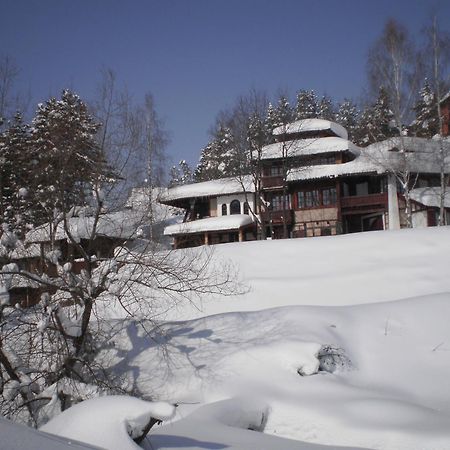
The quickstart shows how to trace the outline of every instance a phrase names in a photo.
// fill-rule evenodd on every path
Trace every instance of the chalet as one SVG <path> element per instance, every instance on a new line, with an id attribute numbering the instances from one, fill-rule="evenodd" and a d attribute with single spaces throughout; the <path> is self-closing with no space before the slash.
<path id="1" fill-rule="evenodd" d="M 178 248 L 238 241 L 252 240 L 256 239 L 256 225 L 250 211 L 254 209 L 255 195 L 255 188 L 250 176 L 245 176 L 241 178 L 229 178 L 209 181 L 180 186 L 169 189 L 159 197 L 161 203 L 186 210 L 183 223 L 171 225 L 165 228 L 164 235 L 174 237 L 174 247 Z"/>
<path id="2" fill-rule="evenodd" d="M 437 157 L 441 143 L 435 140 L 407 137 L 396 137 L 361 149 L 349 141 L 346 129 L 337 123 L 320 119 L 305 119 L 274 129 L 275 143 L 265 146 L 259 155 L 260 179 L 258 192 L 250 177 L 230 178 L 178 186 L 168 190 L 159 200 L 164 204 L 185 209 L 184 223 L 166 227 L 164 234 L 173 237 L 175 248 L 257 239 L 256 221 L 260 223 L 268 237 L 277 238 L 323 236 L 374 230 L 396 229 L 407 226 L 406 201 L 398 176 L 402 172 L 409 174 L 410 182 L 408 191 L 411 207 L 413 227 L 436 225 L 436 209 L 440 167 Z M 450 142 L 444 141 L 445 151 L 450 154 Z M 255 222 L 254 211 L 259 217 Z"/>
<path id="3" fill-rule="evenodd" d="M 85 255 L 91 257 L 93 262 L 106 258 L 111 258 L 116 247 L 136 239 L 143 220 L 143 215 L 139 211 L 127 210 L 102 214 L 97 218 L 91 215 L 85 215 L 86 211 L 81 209 L 71 211 L 70 217 L 66 217 L 66 227 L 62 221 L 42 225 L 28 232 L 23 243 L 19 241 L 9 257 L 9 261 L 20 270 L 24 270 L 32 274 L 40 275 L 44 274 L 51 279 L 58 276 L 57 261 L 70 264 L 71 273 L 79 274 L 86 266 Z M 3 275 L 3 280 L 7 285 L 10 300 L 13 304 L 19 302 L 24 306 L 28 306 L 38 303 L 43 292 L 53 293 L 54 289 L 42 285 L 28 278 L 18 275 L 11 275 L 6 281 Z"/>

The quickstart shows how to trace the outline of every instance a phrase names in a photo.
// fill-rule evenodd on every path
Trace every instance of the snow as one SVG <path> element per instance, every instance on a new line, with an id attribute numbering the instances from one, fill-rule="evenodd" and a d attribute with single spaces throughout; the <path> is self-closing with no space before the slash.
<path id="1" fill-rule="evenodd" d="M 251 176 L 244 176 L 241 180 L 236 177 L 225 178 L 203 182 L 196 183 L 178 186 L 169 189 L 165 192 L 161 193 L 160 200 L 163 203 L 169 203 L 173 201 L 198 197 L 206 197 L 244 192 L 244 187 L 246 192 L 255 192 L 255 190 Z"/>
<path id="2" fill-rule="evenodd" d="M 449 351 L 450 333 L 447 322 L 450 311 L 450 297 L 447 293 L 394 302 L 345 307 L 294 306 L 251 312 L 224 313 L 192 321 L 165 325 L 161 344 L 171 352 L 168 360 L 163 359 L 161 352 L 144 333 L 139 332 L 128 361 L 129 367 L 140 367 L 140 372 L 129 369 L 130 380 L 142 390 L 180 403 L 175 421 L 155 430 L 149 437 L 152 448 L 202 448 L 204 441 L 226 448 L 302 448 L 300 444 L 265 439 L 266 435 L 316 444 L 397 450 L 448 449 L 450 445 L 450 390 L 448 384 L 450 365 L 445 355 Z M 353 365 L 332 373 L 318 371 L 317 349 L 326 343 L 344 349 Z M 254 435 L 254 447 L 246 447 L 249 437 L 245 428 L 259 429 L 265 433 Z M 122 349 L 119 336 L 115 335 L 116 351 Z M 303 367 L 309 376 L 299 376 L 298 369 Z M 124 339 L 132 334 L 128 328 Z"/>
<path id="3" fill-rule="evenodd" d="M 347 140 L 340 137 L 323 137 L 325 138 L 307 139 L 299 139 L 291 141 L 274 143 L 263 147 L 261 154 L 261 160 L 282 158 L 284 156 L 291 157 L 306 156 L 339 152 L 344 152 L 348 151 L 356 155 L 359 154 L 360 150 L 356 145 Z"/>
<path id="4" fill-rule="evenodd" d="M 448 99 L 449 97 L 450 99 L 450 91 L 448 92 L 442 97 L 441 102 L 442 103 Z"/>
<path id="5" fill-rule="evenodd" d="M 168 226 L 164 230 L 164 235 L 168 235 L 189 234 L 212 231 L 238 230 L 240 228 L 254 223 L 251 216 L 243 214 L 237 214 L 235 215 L 231 215 L 216 217 L 212 217 Z"/>
<path id="6" fill-rule="evenodd" d="M 333 178 L 341 176 L 364 174 L 380 174 L 408 169 L 412 172 L 429 173 L 440 173 L 438 157 L 440 143 L 434 140 L 419 138 L 402 138 L 407 153 L 402 153 L 398 151 L 401 147 L 400 138 L 392 138 L 382 142 L 373 144 L 361 150 L 354 160 L 340 164 L 328 164 L 302 167 L 291 169 L 287 176 L 287 181 L 295 181 L 325 178 Z M 450 143 L 443 142 L 447 156 L 445 168 L 445 172 L 450 172 Z"/>
<path id="7" fill-rule="evenodd" d="M 98 361 L 108 361 L 111 376 L 118 375 L 125 380 L 124 388 L 132 388 L 146 397 L 179 404 L 172 419 L 151 430 L 142 447 L 149 450 L 204 449 L 258 450 L 263 449 L 304 450 L 365 448 L 380 450 L 448 450 L 450 445 L 450 361 L 447 356 L 450 349 L 450 290 L 449 263 L 450 227 L 361 233 L 331 237 L 234 243 L 215 246 L 212 256 L 215 267 L 235 266 L 245 288 L 238 294 L 227 297 L 209 297 L 202 303 L 183 305 L 174 299 L 176 306 L 166 317 L 177 321 L 158 323 L 136 320 L 119 318 L 100 322 L 106 339 Z M 136 399 L 120 400 L 116 397 L 105 397 L 76 405 L 47 424 L 42 429 L 81 440 L 110 449 L 137 449 L 127 431 L 139 430 L 150 412 L 156 415 L 153 403 L 135 404 Z M 175 250 L 171 255 L 182 255 L 197 249 Z M 169 420 L 173 408 L 163 416 Z"/>
<path id="8" fill-rule="evenodd" d="M 379 174 L 386 173 L 387 169 L 378 163 L 372 158 L 369 157 L 364 153 L 357 157 L 352 161 L 340 164 L 327 164 L 295 168 L 290 170 L 287 176 L 287 181 L 295 181 L 325 178 L 333 178 L 341 176 L 363 174 Z"/>
<path id="9" fill-rule="evenodd" d="M 14 249 L 11 253 L 11 258 L 15 260 L 19 259 L 38 258 L 41 256 L 41 249 L 39 244 L 34 244 L 24 245 L 22 241 L 18 241 Z"/>
<path id="10" fill-rule="evenodd" d="M 278 135 L 303 133 L 317 131 L 324 131 L 328 130 L 332 131 L 335 135 L 343 139 L 348 139 L 348 134 L 345 128 L 339 124 L 331 121 L 322 119 L 314 118 L 304 119 L 293 122 L 283 126 L 278 127 L 273 130 L 273 135 Z"/>
<path id="11" fill-rule="evenodd" d="M 153 418 L 163 421 L 173 417 L 175 410 L 175 406 L 162 402 L 148 402 L 136 398 L 123 396 L 107 396 L 88 400 L 73 406 L 51 420 L 40 429 L 40 430 L 70 439 L 77 439 L 110 450 L 132 450 L 140 448 L 132 439 L 140 436 L 147 423 Z"/>
<path id="12" fill-rule="evenodd" d="M 431 207 L 440 207 L 440 201 L 441 189 L 436 187 L 422 187 L 412 189 L 409 193 L 411 199 L 426 206 Z M 450 208 L 450 191 L 448 188 L 445 193 L 444 201 L 444 205 L 446 208 Z"/>
<path id="13" fill-rule="evenodd" d="M 0 447 L 4 450 L 35 450 L 39 449 L 52 450 L 62 450 L 66 449 L 77 450 L 82 450 L 99 449 L 88 444 L 42 432 L 10 421 L 0 417 L 0 432 L 1 440 Z"/>
<path id="14" fill-rule="evenodd" d="M 138 228 L 146 223 L 144 215 L 139 211 L 125 210 L 116 212 L 100 215 L 97 222 L 95 231 L 97 236 L 105 236 L 115 238 L 128 239 L 136 236 Z M 33 243 L 50 241 L 52 236 L 54 240 L 62 240 L 67 238 L 67 234 L 65 230 L 64 224 L 61 220 L 56 226 L 55 230 L 51 233 L 51 225 L 47 224 L 37 227 L 26 234 L 26 243 Z M 81 217 L 71 217 L 67 219 L 68 230 L 75 240 L 86 239 L 90 238 L 95 222 L 95 217 L 91 216 L 85 216 Z"/>

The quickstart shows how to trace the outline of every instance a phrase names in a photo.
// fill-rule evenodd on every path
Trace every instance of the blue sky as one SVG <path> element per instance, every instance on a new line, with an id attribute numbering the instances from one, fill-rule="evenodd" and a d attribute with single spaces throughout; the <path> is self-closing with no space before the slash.
<path id="1" fill-rule="evenodd" d="M 218 111 L 232 105 L 236 97 L 252 88 L 265 90 L 272 97 L 281 89 L 293 94 L 300 89 L 314 89 L 319 94 L 326 93 L 338 101 L 346 97 L 358 99 L 365 85 L 366 54 L 369 47 L 380 34 L 386 19 L 393 17 L 405 24 L 412 33 L 418 34 L 433 12 L 437 10 L 442 27 L 450 21 L 450 1 L 436 0 L 271 0 L 163 0 L 159 1 L 73 0 L 0 0 L 0 53 L 13 56 L 21 69 L 20 88 L 31 91 L 33 104 L 59 94 L 63 88 L 70 87 L 86 99 L 93 98 L 101 67 L 113 68 L 120 80 L 139 101 L 147 91 L 154 95 L 158 112 L 171 136 L 168 151 L 175 162 L 181 158 L 196 164 L 201 148 L 208 142 L 208 131 Z"/>

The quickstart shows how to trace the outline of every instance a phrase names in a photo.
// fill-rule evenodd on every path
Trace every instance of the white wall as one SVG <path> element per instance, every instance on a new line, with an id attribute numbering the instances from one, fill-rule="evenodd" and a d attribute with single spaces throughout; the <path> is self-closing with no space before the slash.
<path id="1" fill-rule="evenodd" d="M 246 195 L 243 193 L 237 193 L 237 194 L 218 196 L 217 199 L 217 216 L 222 216 L 222 204 L 227 204 L 227 215 L 231 214 L 230 213 L 230 203 L 236 199 L 240 201 L 241 205 L 241 214 L 244 214 L 244 204 L 246 200 Z M 247 200 L 251 209 L 254 211 L 254 193 L 247 193 Z"/>

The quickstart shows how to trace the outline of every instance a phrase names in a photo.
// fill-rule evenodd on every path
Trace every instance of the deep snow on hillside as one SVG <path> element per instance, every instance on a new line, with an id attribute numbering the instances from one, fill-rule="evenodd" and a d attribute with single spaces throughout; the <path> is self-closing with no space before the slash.
<path id="1" fill-rule="evenodd" d="M 314 450 L 324 448 L 362 448 L 390 450 L 448 450 L 450 446 L 450 297 L 450 228 L 365 233 L 335 237 L 227 244 L 214 247 L 213 268 L 232 263 L 246 292 L 233 297 L 205 299 L 200 311 L 190 305 L 178 305 L 165 316 L 171 318 L 184 316 L 188 320 L 156 323 L 144 321 L 145 332 L 139 320 L 121 318 L 119 310 L 113 308 L 109 315 L 117 317 L 102 324 L 110 339 L 99 357 L 110 366 L 111 373 L 124 377 L 126 385 L 146 400 L 163 400 L 179 404 L 175 418 L 152 431 L 144 444 L 145 449 Z M 89 440 L 89 433 L 82 438 L 99 446 L 99 440 Z"/>
<path id="2" fill-rule="evenodd" d="M 252 408 L 257 408 L 260 414 L 267 412 L 267 422 L 263 431 L 270 435 L 314 443 L 353 446 L 381 449 L 450 449 L 450 359 L 450 329 L 447 324 L 450 313 L 450 294 L 442 294 L 380 304 L 340 307 L 320 307 L 292 306 L 256 312 L 221 314 L 192 321 L 169 324 L 164 327 L 164 337 L 157 343 L 147 336 L 130 320 L 124 329 L 122 320 L 116 324 L 123 334 L 112 333 L 115 349 L 107 355 L 127 356 L 127 362 L 119 362 L 114 370 L 128 373 L 130 382 L 143 393 L 179 403 L 178 418 L 193 420 L 192 411 L 202 417 L 201 412 L 207 405 L 229 399 Z M 333 374 L 319 370 L 318 351 L 324 346 L 330 346 L 342 355 Z M 176 422 L 163 427 L 156 432 L 153 448 L 172 448 L 168 437 L 190 428 Z M 203 428 L 200 423 L 190 429 L 189 437 L 200 441 L 204 438 L 211 442 L 210 428 L 207 420 Z M 249 448 L 236 443 L 232 444 L 221 436 L 216 443 L 224 443 L 231 448 Z M 238 417 L 248 411 L 245 407 L 235 409 L 234 415 Z M 220 403 L 216 403 L 218 418 L 222 418 Z M 205 410 L 203 417 L 217 423 Z M 202 448 L 199 444 L 186 448 Z"/>
<path id="3" fill-rule="evenodd" d="M 247 293 L 233 298 L 213 299 L 204 302 L 202 312 L 191 307 L 177 308 L 177 314 L 204 316 L 194 320 L 169 323 L 159 328 L 160 338 L 147 337 L 134 320 L 112 321 L 111 342 L 115 345 L 102 355 L 117 362 L 111 370 L 128 376 L 128 382 L 147 397 L 180 403 L 175 421 L 151 433 L 152 448 L 233 448 L 298 448 L 288 441 L 273 442 L 276 436 L 297 441 L 300 449 L 311 444 L 397 450 L 450 449 L 450 328 L 447 321 L 450 316 L 450 228 L 357 234 L 337 237 L 229 244 L 215 247 L 214 261 L 232 261 L 249 289 Z M 323 355 L 327 352 L 339 355 L 331 360 L 332 373 L 323 371 Z M 246 431 L 259 422 L 264 434 Z"/>
<path id="4" fill-rule="evenodd" d="M 212 246 L 205 251 L 212 251 L 213 271 L 226 270 L 230 264 L 242 283 L 239 291 L 243 293 L 226 297 L 195 299 L 195 307 L 182 299 L 176 302 L 166 301 L 156 304 L 153 313 L 158 319 L 175 320 L 191 319 L 218 313 L 236 311 L 249 311 L 289 305 L 349 305 L 388 301 L 443 292 L 450 292 L 450 226 L 436 228 L 373 232 L 328 237 L 235 243 Z M 106 313 L 113 317 L 124 317 L 124 311 L 118 304 L 115 309 L 108 300 Z M 197 252 L 200 259 L 206 247 L 175 251 L 175 253 Z M 142 290 L 142 295 L 155 295 Z"/>

